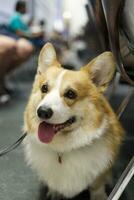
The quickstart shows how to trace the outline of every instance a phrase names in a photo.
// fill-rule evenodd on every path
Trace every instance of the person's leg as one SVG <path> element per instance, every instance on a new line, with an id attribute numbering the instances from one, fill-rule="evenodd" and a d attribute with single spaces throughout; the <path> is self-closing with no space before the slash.
<path id="1" fill-rule="evenodd" d="M 16 44 L 15 40 L 12 39 L 8 37 L 0 35 L 0 81 L 1 85 L 4 78 L 5 74 L 7 70 L 11 60 L 12 60 L 12 55 L 16 54 Z"/>
<path id="2" fill-rule="evenodd" d="M 11 38 L 6 36 L 0 35 L 0 96 L 3 99 L 3 95 L 4 95 L 4 99 L 6 99 L 5 96 L 7 93 L 7 91 L 5 89 L 5 78 L 6 76 L 9 72 L 14 70 L 15 68 L 19 67 L 19 65 L 28 59 L 32 54 L 34 50 L 34 48 L 32 44 L 25 39 L 21 39 L 17 40 L 17 41 Z M 1 100 L 3 101 L 2 103 L 6 102 L 4 101 L 6 100 Z"/>
<path id="3" fill-rule="evenodd" d="M 34 48 L 32 44 L 27 40 L 22 38 L 22 39 L 17 40 L 16 43 L 16 55 L 13 56 L 12 61 L 9 66 L 8 69 L 8 73 L 15 69 L 16 68 L 21 64 L 27 60 L 32 54 L 34 52 Z"/>
<path id="4" fill-rule="evenodd" d="M 9 96 L 6 92 L 5 87 L 5 76 L 8 69 L 9 64 L 10 66 L 10 62 L 12 59 L 12 55 L 16 54 L 16 44 L 15 40 L 12 39 L 8 37 L 1 35 L 0 36 L 0 103 L 4 103 L 8 101 L 9 100 Z"/>

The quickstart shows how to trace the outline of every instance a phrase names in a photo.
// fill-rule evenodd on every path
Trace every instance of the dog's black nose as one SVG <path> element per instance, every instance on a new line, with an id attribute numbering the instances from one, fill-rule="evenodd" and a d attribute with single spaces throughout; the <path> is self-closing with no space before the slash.
<path id="1" fill-rule="evenodd" d="M 37 111 L 37 114 L 39 118 L 44 119 L 48 119 L 52 117 L 53 113 L 52 109 L 51 108 L 47 108 L 42 106 L 40 106 Z"/>

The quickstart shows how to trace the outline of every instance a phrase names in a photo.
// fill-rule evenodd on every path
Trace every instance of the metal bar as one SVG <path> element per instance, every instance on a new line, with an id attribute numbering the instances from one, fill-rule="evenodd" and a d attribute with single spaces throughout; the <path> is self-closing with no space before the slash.
<path id="1" fill-rule="evenodd" d="M 119 119 L 121 117 L 129 102 L 129 101 L 134 93 L 134 89 L 133 88 L 123 100 L 116 113 Z"/>
<path id="2" fill-rule="evenodd" d="M 134 155 L 126 168 L 119 179 L 110 195 L 107 200 L 118 200 L 126 187 L 129 182 L 133 176 L 134 174 Z"/>
<path id="3" fill-rule="evenodd" d="M 114 79 L 111 86 L 110 91 L 107 96 L 107 99 L 110 100 L 111 98 L 115 93 L 115 91 L 116 91 L 119 84 L 120 78 L 120 73 L 118 72 L 116 72 Z"/>

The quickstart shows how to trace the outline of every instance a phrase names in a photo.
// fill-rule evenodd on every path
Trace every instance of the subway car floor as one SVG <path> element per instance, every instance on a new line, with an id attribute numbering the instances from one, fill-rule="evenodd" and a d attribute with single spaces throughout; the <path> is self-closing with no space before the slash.
<path id="1" fill-rule="evenodd" d="M 0 200 L 46 200 L 46 190 L 39 181 L 36 175 L 26 164 L 23 153 L 23 149 L 21 145 L 18 148 L 6 155 L 0 158 Z M 25 67 L 12 76 L 12 81 L 16 89 L 13 95 L 10 103 L 3 107 L 0 107 L 0 149 L 1 149 L 11 144 L 20 136 L 23 125 L 23 114 L 24 110 L 31 88 L 35 70 L 27 70 L 27 67 Z M 134 153 L 134 96 L 130 102 L 121 119 L 122 123 L 126 130 L 126 138 L 124 143 L 122 147 L 121 153 L 119 158 L 114 169 L 113 178 L 114 176 L 113 187 L 116 182 L 125 168 Z M 130 86 L 124 84 L 120 84 L 115 94 L 111 100 L 111 103 L 116 110 L 124 96 L 132 89 Z M 132 179 L 125 190 L 125 191 L 120 199 L 125 200 L 134 200 L 134 180 Z M 78 200 L 89 200 L 88 194 L 87 190 L 73 199 Z M 112 188 L 108 191 L 109 193 Z"/>

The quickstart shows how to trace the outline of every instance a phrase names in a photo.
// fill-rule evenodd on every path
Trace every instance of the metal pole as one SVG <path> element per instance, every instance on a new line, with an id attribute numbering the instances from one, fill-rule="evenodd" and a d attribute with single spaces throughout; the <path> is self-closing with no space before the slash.
<path id="1" fill-rule="evenodd" d="M 110 195 L 107 200 L 118 200 L 126 187 L 129 182 L 133 176 L 134 174 L 134 155 L 126 168 L 119 179 Z"/>

